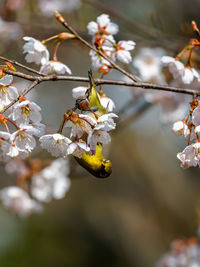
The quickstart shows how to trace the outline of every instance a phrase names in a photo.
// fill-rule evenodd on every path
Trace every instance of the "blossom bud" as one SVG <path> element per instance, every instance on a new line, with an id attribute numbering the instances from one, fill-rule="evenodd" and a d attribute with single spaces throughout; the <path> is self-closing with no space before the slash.
<path id="1" fill-rule="evenodd" d="M 9 62 L 5 61 L 5 63 L 9 68 L 10 70 L 15 71 L 16 71 L 16 68 Z"/>
<path id="2" fill-rule="evenodd" d="M 58 21 L 62 23 L 62 24 L 65 23 L 65 20 L 61 14 L 57 11 L 55 11 L 55 15 Z"/>
<path id="3" fill-rule="evenodd" d="M 19 100 L 20 103 L 26 100 L 26 97 L 25 96 L 21 96 L 20 95 Z"/>
<path id="4" fill-rule="evenodd" d="M 192 102 L 190 102 L 190 104 L 191 108 L 194 109 L 199 105 L 199 100 L 195 98 L 195 100 L 194 98 Z"/>
<path id="5" fill-rule="evenodd" d="M 0 114 L 0 123 L 3 124 L 7 123 L 7 121 L 6 117 L 2 114 Z"/>
<path id="6" fill-rule="evenodd" d="M 199 35 L 200 33 L 200 32 L 197 26 L 195 21 L 192 21 L 192 26 L 193 30 L 197 32 Z"/>
<path id="7" fill-rule="evenodd" d="M 58 34 L 59 39 L 61 40 L 65 40 L 75 38 L 75 36 L 76 35 L 72 34 L 66 32 L 65 32 Z"/>

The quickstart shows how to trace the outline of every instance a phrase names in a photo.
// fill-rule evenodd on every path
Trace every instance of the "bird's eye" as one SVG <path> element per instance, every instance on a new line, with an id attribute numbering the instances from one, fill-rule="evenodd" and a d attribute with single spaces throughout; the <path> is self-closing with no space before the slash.
<path id="1" fill-rule="evenodd" d="M 105 163 L 109 163 L 110 161 L 111 160 L 103 159 L 102 162 Z"/>

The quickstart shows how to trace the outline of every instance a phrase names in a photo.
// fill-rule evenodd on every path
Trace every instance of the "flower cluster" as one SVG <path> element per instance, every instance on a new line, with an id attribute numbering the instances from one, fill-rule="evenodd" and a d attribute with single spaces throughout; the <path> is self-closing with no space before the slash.
<path id="1" fill-rule="evenodd" d="M 138 72 L 139 77 L 145 82 L 149 82 L 157 84 L 167 85 L 167 84 L 181 88 L 184 88 L 186 85 L 179 79 L 174 77 L 164 68 L 163 59 L 168 58 L 164 49 L 158 47 L 156 48 L 152 48 L 144 47 L 139 50 L 133 61 L 133 66 Z M 135 96 L 140 95 L 144 95 L 145 100 L 153 104 L 158 104 L 161 108 L 161 113 L 160 118 L 163 123 L 167 123 L 176 121 L 179 118 L 184 116 L 186 111 L 185 105 L 188 101 L 188 97 L 183 94 L 178 94 L 170 92 L 150 90 L 143 90 L 139 89 L 134 94 Z"/>
<path id="2" fill-rule="evenodd" d="M 110 21 L 109 15 L 103 14 L 97 17 L 97 22 L 92 21 L 87 25 L 88 33 L 93 37 L 92 41 L 95 48 L 102 52 L 105 56 L 114 61 L 118 60 L 125 64 L 129 64 L 132 60 L 131 53 L 129 52 L 135 48 L 135 42 L 131 41 L 126 41 L 122 40 L 117 43 L 114 38 L 113 35 L 117 34 L 118 30 L 118 25 Z M 111 67 L 110 62 L 105 59 L 97 53 L 91 49 L 90 54 L 93 68 L 97 70 L 104 75 L 110 71 Z"/>
<path id="3" fill-rule="evenodd" d="M 7 162 L 6 169 L 9 174 L 17 175 L 17 181 L 19 186 L 10 186 L 0 190 L 0 198 L 2 202 L 5 207 L 21 217 L 24 217 L 34 212 L 38 213 L 42 211 L 43 207 L 41 203 L 45 203 L 49 202 L 53 199 L 59 199 L 63 198 L 70 187 L 71 183 L 70 179 L 68 178 L 69 172 L 69 166 L 68 161 L 61 158 L 57 159 L 53 161 L 49 164 L 42 163 L 39 159 L 24 161 L 18 158 L 17 158 Z M 27 188 L 27 183 L 29 184 L 28 189 Z"/>
<path id="4" fill-rule="evenodd" d="M 45 125 L 41 123 L 42 118 L 40 113 L 41 109 L 37 104 L 28 100 L 24 97 L 19 97 L 20 101 L 14 105 L 9 110 L 9 114 L 6 116 L 0 113 L 0 125 L 2 129 L 0 131 L 0 160 L 6 161 L 14 157 L 19 156 L 24 158 L 28 157 L 31 151 L 35 148 L 36 144 L 35 136 L 39 137 L 44 134 L 45 130 Z M 14 100 L 18 97 L 18 93 L 17 89 L 13 85 L 13 75 L 6 75 L 3 71 L 1 77 L 0 82 L 0 93 L 1 111 Z"/>
<path id="5" fill-rule="evenodd" d="M 98 115 L 94 116 L 92 112 L 88 112 L 87 114 L 78 114 L 72 110 L 66 112 L 64 119 L 64 123 L 65 127 L 70 129 L 70 139 L 61 133 L 52 134 L 48 134 L 40 137 L 41 146 L 45 149 L 47 149 L 53 156 L 57 157 L 61 156 L 65 158 L 71 154 L 76 157 L 81 158 L 84 152 L 88 154 L 95 154 L 96 150 L 96 145 L 99 143 L 104 144 L 108 144 L 111 140 L 110 136 L 108 132 L 114 129 L 116 125 L 114 122 L 113 118 L 117 117 L 117 115 L 113 113 L 110 113 L 98 116 Z"/>
<path id="6" fill-rule="evenodd" d="M 162 64 L 161 59 L 166 53 L 166 51 L 160 47 L 154 48 L 142 47 L 138 52 L 133 61 L 133 66 L 137 69 L 139 73 L 139 77 L 145 82 L 150 82 L 154 83 L 165 84 L 165 78 L 162 71 Z"/>
<path id="7" fill-rule="evenodd" d="M 173 76 L 174 79 L 178 80 L 184 84 L 189 84 L 197 82 L 200 82 L 200 77 L 198 72 L 193 68 L 189 65 L 184 65 L 180 60 L 178 57 L 174 58 L 169 56 L 163 56 L 161 60 L 163 64 L 168 66 L 170 72 Z"/>
<path id="8" fill-rule="evenodd" d="M 181 162 L 181 166 L 185 168 L 188 168 L 192 166 L 197 167 L 195 166 L 200 166 L 200 142 L 199 138 L 200 130 L 200 110 L 199 101 L 198 99 L 194 99 L 190 104 L 191 108 L 189 114 L 183 119 L 185 120 L 175 122 L 173 125 L 172 131 L 178 136 L 183 135 L 188 141 L 186 148 L 180 153 L 178 153 L 177 157 Z M 195 140 L 195 142 L 191 144 L 189 142 L 193 140 Z"/>
<path id="9" fill-rule="evenodd" d="M 64 64 L 57 59 L 57 50 L 62 40 L 65 40 L 70 38 L 74 38 L 74 35 L 67 33 L 61 33 L 59 34 L 51 37 L 43 41 L 42 42 L 32 37 L 23 37 L 24 41 L 26 42 L 24 46 L 23 47 L 23 51 L 26 55 L 25 60 L 29 63 L 33 62 L 41 66 L 40 68 L 40 72 L 50 75 L 57 74 L 72 74 L 72 73 L 69 67 Z M 48 50 L 45 44 L 48 42 L 50 42 L 49 47 L 55 43 L 56 41 L 57 43 L 54 52 L 53 58 L 54 59 L 50 60 L 50 55 Z"/>
<path id="10" fill-rule="evenodd" d="M 200 248 L 197 242 L 196 238 L 191 238 L 186 240 L 178 239 L 172 242 L 171 246 L 171 250 L 167 253 L 157 262 L 156 267 L 199 267 L 200 265 Z"/>

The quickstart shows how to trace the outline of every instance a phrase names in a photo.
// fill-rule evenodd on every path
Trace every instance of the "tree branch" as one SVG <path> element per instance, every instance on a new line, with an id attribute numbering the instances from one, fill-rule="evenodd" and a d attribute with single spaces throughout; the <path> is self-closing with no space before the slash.
<path id="1" fill-rule="evenodd" d="M 140 88 L 145 89 L 159 90 L 169 92 L 180 93 L 192 95 L 196 96 L 200 96 L 200 91 L 187 88 L 179 88 L 170 86 L 153 84 L 149 83 L 137 82 L 129 82 L 112 80 L 96 79 L 95 80 L 95 84 L 98 85 L 104 85 L 102 84 L 112 85 L 123 86 Z M 4 71 L 8 74 L 32 81 L 39 81 L 39 83 L 47 81 L 56 81 L 60 80 L 67 81 L 84 82 L 89 83 L 89 79 L 85 77 L 73 76 L 68 76 L 50 75 L 42 76 L 44 77 L 38 76 L 33 76 L 25 74 L 20 72 L 16 72 L 8 70 Z"/>
<path id="2" fill-rule="evenodd" d="M 119 66 L 113 61 L 102 53 L 102 51 L 98 50 L 95 48 L 78 34 L 65 20 L 62 16 L 61 14 L 56 11 L 56 17 L 59 22 L 63 24 L 64 27 L 68 29 L 71 33 L 75 35 L 78 40 L 79 40 L 88 47 L 94 51 L 109 62 L 112 66 L 114 68 L 122 73 L 128 77 L 135 82 L 139 81 L 135 76 L 128 72 L 123 69 Z"/>
<path id="3" fill-rule="evenodd" d="M 26 70 L 30 72 L 34 73 L 41 76 L 46 76 L 46 75 L 36 70 L 26 66 L 20 63 L 15 60 L 11 60 L 6 58 L 2 56 L 0 56 L 0 59 L 4 61 L 7 61 Z"/>
<path id="4" fill-rule="evenodd" d="M 40 83 L 40 80 L 38 79 L 36 80 L 25 90 L 24 91 L 21 95 L 22 96 L 24 96 L 29 92 L 37 85 Z M 1 110 L 1 114 L 2 114 L 7 110 L 13 105 L 17 102 L 19 101 L 20 97 L 20 96 L 18 97 L 9 104 L 6 106 Z"/>

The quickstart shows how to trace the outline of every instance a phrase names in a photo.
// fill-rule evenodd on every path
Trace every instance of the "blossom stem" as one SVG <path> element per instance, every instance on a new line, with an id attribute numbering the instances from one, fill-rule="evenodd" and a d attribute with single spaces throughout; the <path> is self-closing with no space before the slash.
<path id="1" fill-rule="evenodd" d="M 11 119 L 5 118 L 15 127 L 16 127 L 17 130 L 21 129 L 19 128 L 21 127 L 18 127 L 15 123 L 10 120 Z"/>
<path id="2" fill-rule="evenodd" d="M 187 64 L 189 66 L 191 66 L 191 63 L 190 65 L 191 61 L 192 50 L 193 52 L 192 48 L 189 52 L 189 54 Z"/>
<path id="3" fill-rule="evenodd" d="M 80 123 L 79 125 L 83 133 L 83 135 L 86 135 L 86 133 Z"/>
<path id="4" fill-rule="evenodd" d="M 192 127 L 195 139 L 196 144 L 198 141 L 198 140 L 195 130 L 195 126 L 193 125 Z"/>
<path id="5" fill-rule="evenodd" d="M 58 41 L 55 48 L 53 56 L 53 60 L 56 61 L 57 61 L 57 55 L 58 47 L 60 46 L 61 42 L 62 41 Z"/>
<path id="6" fill-rule="evenodd" d="M 184 120 L 183 120 L 185 124 L 186 124 L 191 114 L 189 113 L 185 118 Z"/>
<path id="7" fill-rule="evenodd" d="M 64 118 L 60 125 L 59 129 L 58 129 L 57 133 L 62 134 L 63 128 L 65 124 L 66 120 L 65 118 Z"/>
<path id="8" fill-rule="evenodd" d="M 56 43 L 58 42 L 58 39 L 56 39 L 54 40 L 46 46 L 47 48 L 48 49 Z"/>
<path id="9" fill-rule="evenodd" d="M 94 115 L 97 120 L 98 118 L 98 117 L 96 113 L 89 107 L 89 109 Z"/>
<path id="10" fill-rule="evenodd" d="M 8 133 L 10 133 L 8 126 L 6 122 L 4 122 L 5 127 Z"/>
<path id="11" fill-rule="evenodd" d="M 42 44 L 46 44 L 48 42 L 57 38 L 58 38 L 58 35 L 54 35 L 54 36 L 48 38 L 42 41 Z"/>
<path id="12" fill-rule="evenodd" d="M 78 140 L 78 130 L 77 123 L 75 124 L 76 130 L 76 140 Z"/>
<path id="13" fill-rule="evenodd" d="M 192 130 L 190 130 L 188 138 L 188 142 L 187 145 L 188 147 L 190 143 L 191 131 Z"/>

